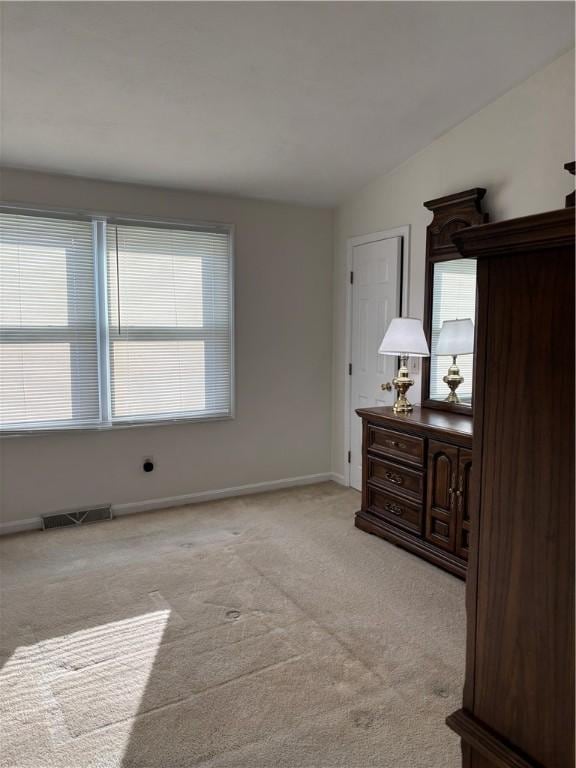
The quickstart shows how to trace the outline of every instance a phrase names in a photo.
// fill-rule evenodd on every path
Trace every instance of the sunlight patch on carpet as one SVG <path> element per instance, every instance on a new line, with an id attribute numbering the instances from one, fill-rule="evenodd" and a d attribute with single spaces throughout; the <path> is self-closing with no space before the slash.
<path id="1" fill-rule="evenodd" d="M 133 718 L 138 713 L 170 615 L 170 610 L 165 609 L 79 630 L 33 644 L 17 647 L 0 671 L 0 726 L 4 758 L 20 759 L 30 744 L 43 738 L 62 744 L 94 729 L 119 720 L 115 713 L 121 701 L 122 719 Z M 124 747 L 128 742 L 131 729 L 126 729 Z"/>

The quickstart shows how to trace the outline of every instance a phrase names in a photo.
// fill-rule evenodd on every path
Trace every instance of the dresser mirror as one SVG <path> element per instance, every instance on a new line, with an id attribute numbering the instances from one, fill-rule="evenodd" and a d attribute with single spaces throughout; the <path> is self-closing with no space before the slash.
<path id="1" fill-rule="evenodd" d="M 434 263 L 432 269 L 432 304 L 430 332 L 429 398 L 435 401 L 449 403 L 458 403 L 471 407 L 474 357 L 473 333 L 475 316 L 476 292 L 476 261 L 469 259 L 455 259 L 447 261 Z M 453 392 L 444 379 L 449 377 L 449 370 L 455 364 L 459 372 L 453 382 Z M 458 375 L 463 381 L 457 380 Z"/>
<path id="2" fill-rule="evenodd" d="M 435 214 L 427 229 L 426 248 L 426 279 L 424 327 L 430 349 L 430 357 L 423 363 L 422 402 L 426 407 L 471 414 L 473 401 L 474 333 L 476 310 L 476 262 L 471 259 L 462 259 L 452 240 L 452 235 L 464 228 L 488 222 L 488 216 L 481 210 L 485 189 L 476 188 L 425 203 L 425 207 Z"/>

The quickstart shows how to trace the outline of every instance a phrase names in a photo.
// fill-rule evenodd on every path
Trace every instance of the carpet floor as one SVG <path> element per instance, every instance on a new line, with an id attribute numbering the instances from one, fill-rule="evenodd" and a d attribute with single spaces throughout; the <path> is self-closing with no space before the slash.
<path id="1" fill-rule="evenodd" d="M 452 576 L 393 546 L 352 527 L 359 494 L 331 483 L 148 513 L 81 528 L 19 534 L 0 539 L 1 574 L 0 711 L 1 768 L 416 768 L 455 768 L 461 764 L 458 739 L 444 724 L 445 716 L 460 706 L 465 636 L 464 585 Z"/>

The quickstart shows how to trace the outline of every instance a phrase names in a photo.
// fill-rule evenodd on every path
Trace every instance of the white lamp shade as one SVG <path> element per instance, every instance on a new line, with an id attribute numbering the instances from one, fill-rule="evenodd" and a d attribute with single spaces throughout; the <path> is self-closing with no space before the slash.
<path id="1" fill-rule="evenodd" d="M 412 318 L 394 318 L 390 323 L 382 342 L 378 351 L 381 354 L 400 356 L 406 355 L 410 356 L 423 357 L 429 356 L 429 350 L 423 329 L 421 320 Z"/>
<path id="2" fill-rule="evenodd" d="M 472 320 L 468 318 L 444 321 L 440 331 L 435 351 L 437 355 L 453 355 L 471 354 L 474 350 L 474 326 Z"/>

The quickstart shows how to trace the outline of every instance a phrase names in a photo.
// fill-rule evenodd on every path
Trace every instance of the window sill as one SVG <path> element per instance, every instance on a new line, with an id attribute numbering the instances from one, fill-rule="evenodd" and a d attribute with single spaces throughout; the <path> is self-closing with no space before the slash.
<path id="1" fill-rule="evenodd" d="M 221 415 L 189 417 L 170 419 L 157 419 L 145 421 L 129 422 L 119 422 L 112 424 L 102 424 L 74 426 L 54 427 L 20 430 L 0 430 L 0 440 L 5 439 L 28 437 L 51 436 L 63 434 L 69 435 L 74 434 L 86 434 L 104 432 L 114 432 L 120 430 L 145 428 L 165 426 L 174 426 L 186 424 L 230 421 L 235 419 L 235 413 Z"/>

